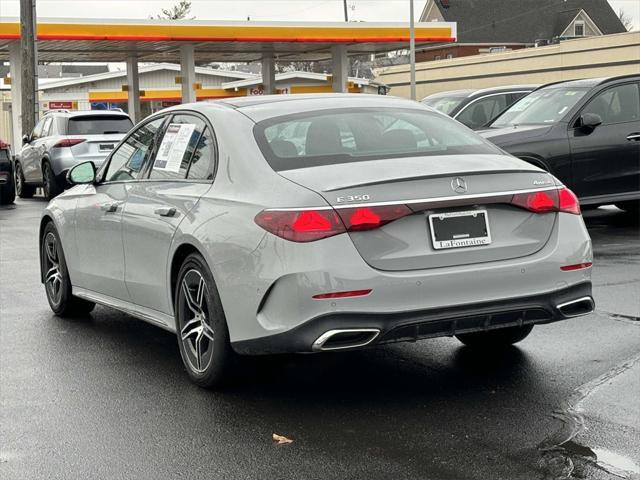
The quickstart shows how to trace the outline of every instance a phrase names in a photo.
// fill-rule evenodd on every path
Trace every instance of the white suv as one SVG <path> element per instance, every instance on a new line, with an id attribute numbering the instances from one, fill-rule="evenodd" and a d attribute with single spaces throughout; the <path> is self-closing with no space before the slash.
<path id="1" fill-rule="evenodd" d="M 45 198 L 50 199 L 62 192 L 67 185 L 66 178 L 67 171 L 76 164 L 91 160 L 99 167 L 107 156 L 132 127 L 133 123 L 127 114 L 121 111 L 75 111 L 57 110 L 48 112 L 37 124 L 31 134 L 23 136 L 23 148 L 16 155 L 15 167 L 16 191 L 21 198 L 29 198 L 33 196 L 37 187 L 43 187 Z"/>

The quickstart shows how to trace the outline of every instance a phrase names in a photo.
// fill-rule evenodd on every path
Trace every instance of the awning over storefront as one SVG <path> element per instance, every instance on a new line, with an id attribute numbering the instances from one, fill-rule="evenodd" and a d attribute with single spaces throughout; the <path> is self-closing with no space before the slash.
<path id="1" fill-rule="evenodd" d="M 195 63 L 219 61 L 247 62 L 260 60 L 265 52 L 284 60 L 317 60 L 330 58 L 331 46 L 339 44 L 348 46 L 348 54 L 387 52 L 408 47 L 409 33 L 407 24 L 393 23 L 241 22 L 131 20 L 39 19 L 37 27 L 39 61 L 53 62 L 88 61 L 121 61 L 128 56 L 134 55 L 142 62 L 180 62 L 179 47 L 186 42 L 193 44 Z M 435 42 L 450 42 L 456 40 L 455 22 L 416 23 L 415 32 L 417 45 Z M 0 19 L 0 60 L 9 60 L 9 43 L 20 38 L 19 19 Z"/>

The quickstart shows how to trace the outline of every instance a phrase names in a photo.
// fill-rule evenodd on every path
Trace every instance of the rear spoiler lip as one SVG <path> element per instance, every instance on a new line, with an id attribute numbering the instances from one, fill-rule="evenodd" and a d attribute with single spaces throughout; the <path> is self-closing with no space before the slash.
<path id="1" fill-rule="evenodd" d="M 356 188 L 372 186 L 382 184 L 388 184 L 402 182 L 450 177 L 455 176 L 467 176 L 493 174 L 514 173 L 520 173 L 527 172 L 540 174 L 541 173 L 548 173 L 533 165 L 523 165 L 523 168 L 509 169 L 474 171 L 449 172 L 438 174 L 432 174 L 417 176 L 378 180 L 370 182 L 345 185 L 331 187 L 327 189 L 323 189 L 322 192 L 330 192 L 342 190 L 348 188 Z"/>

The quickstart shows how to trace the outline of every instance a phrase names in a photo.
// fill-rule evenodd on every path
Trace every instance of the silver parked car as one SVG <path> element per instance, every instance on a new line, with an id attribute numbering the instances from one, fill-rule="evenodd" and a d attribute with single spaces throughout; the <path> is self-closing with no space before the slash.
<path id="1" fill-rule="evenodd" d="M 446 114 L 474 130 L 478 130 L 493 120 L 501 113 L 521 98 L 527 95 L 537 88 L 537 85 L 512 85 L 478 89 L 471 89 L 441 92 L 433 94 L 422 99 L 422 103 Z"/>
<path id="2" fill-rule="evenodd" d="M 42 187 L 46 198 L 50 199 L 62 192 L 67 185 L 66 174 L 70 168 L 79 163 L 91 160 L 98 167 L 133 125 L 128 115 L 120 111 L 77 111 L 55 110 L 47 113 L 37 124 L 31 134 L 23 136 L 23 148 L 16 155 L 15 165 L 16 191 L 21 198 L 29 198 L 33 196 L 37 187 Z"/>
<path id="3" fill-rule="evenodd" d="M 214 386 L 226 375 L 232 354 L 335 351 L 453 334 L 468 346 L 495 348 L 525 339 L 534 326 L 589 313 L 594 309 L 590 283 L 591 245 L 575 195 L 547 172 L 507 154 L 453 120 L 416 102 L 389 97 L 332 94 L 255 97 L 177 106 L 155 114 L 134 128 L 96 174 L 92 163 L 80 164 L 69 172 L 70 182 L 78 184 L 52 201 L 43 214 L 40 232 L 42 279 L 51 308 L 58 315 L 86 314 L 99 302 L 177 333 L 181 355 L 190 377 L 201 386 Z M 297 141 L 302 129 L 305 142 Z"/>

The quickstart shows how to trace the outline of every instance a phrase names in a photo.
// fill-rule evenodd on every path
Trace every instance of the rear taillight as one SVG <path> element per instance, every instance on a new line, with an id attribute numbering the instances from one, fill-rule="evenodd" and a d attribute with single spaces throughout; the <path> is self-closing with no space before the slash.
<path id="1" fill-rule="evenodd" d="M 535 213 L 562 212 L 580 215 L 580 208 L 578 199 L 574 193 L 567 188 L 564 187 L 558 190 L 548 190 L 514 194 L 510 204 L 529 210 Z"/>
<path id="2" fill-rule="evenodd" d="M 376 229 L 395 220 L 413 213 L 406 205 L 394 205 L 392 206 L 381 206 L 349 208 L 334 210 L 330 208 L 313 210 L 266 210 L 259 213 L 255 218 L 255 222 L 263 228 L 273 234 L 291 241 L 300 242 L 311 242 L 343 233 Z"/>
<path id="3" fill-rule="evenodd" d="M 413 213 L 406 205 L 391 205 L 389 206 L 380 206 L 362 207 L 339 209 L 337 211 L 345 226 L 347 231 L 361 231 L 375 229 L 380 227 L 393 221 Z"/>
<path id="4" fill-rule="evenodd" d="M 345 232 L 345 227 L 336 213 L 333 209 L 320 209 L 318 210 L 280 210 L 270 211 L 266 210 L 259 213 L 255 218 L 255 222 L 261 227 L 271 233 L 285 239 L 296 242 L 309 242 L 333 236 Z"/>
<path id="5" fill-rule="evenodd" d="M 86 139 L 77 139 L 70 138 L 66 139 L 63 139 L 54 144 L 52 148 L 60 148 L 71 147 L 78 144 L 86 141 Z"/>
<path id="6" fill-rule="evenodd" d="M 566 188 L 559 189 L 559 211 L 579 215 L 581 214 L 581 211 L 579 201 L 577 197 L 570 189 Z"/>

